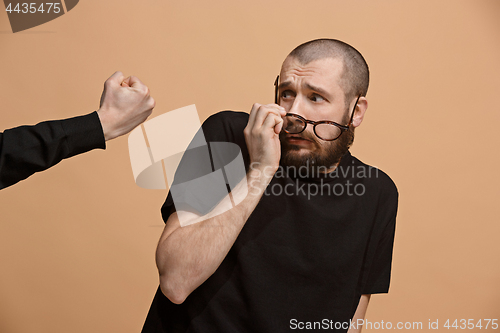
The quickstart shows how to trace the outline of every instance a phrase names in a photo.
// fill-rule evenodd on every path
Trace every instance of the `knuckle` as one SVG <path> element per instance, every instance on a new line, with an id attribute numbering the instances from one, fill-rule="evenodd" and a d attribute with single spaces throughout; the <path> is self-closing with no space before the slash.
<path id="1" fill-rule="evenodd" d="M 272 106 L 270 106 L 269 109 L 270 113 L 275 114 L 273 115 L 278 115 L 279 113 L 278 109 Z"/>

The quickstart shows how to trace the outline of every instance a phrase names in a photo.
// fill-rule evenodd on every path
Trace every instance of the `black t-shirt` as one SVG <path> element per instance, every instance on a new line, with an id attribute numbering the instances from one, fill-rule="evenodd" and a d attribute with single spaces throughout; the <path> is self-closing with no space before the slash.
<path id="1" fill-rule="evenodd" d="M 387 293 L 389 287 L 398 193 L 393 181 L 380 170 L 364 164 L 347 152 L 333 173 L 321 176 L 300 174 L 280 167 L 224 260 L 214 274 L 195 290 L 179 305 L 170 302 L 158 288 L 142 332 L 287 332 L 303 327 L 309 330 L 347 332 L 346 323 L 354 316 L 361 294 Z M 202 126 L 207 142 L 233 142 L 240 146 L 247 169 L 250 163 L 243 132 L 248 120 L 248 113 L 224 111 L 210 117 Z M 163 218 L 167 222 L 173 203 L 170 193 L 161 211 Z"/>

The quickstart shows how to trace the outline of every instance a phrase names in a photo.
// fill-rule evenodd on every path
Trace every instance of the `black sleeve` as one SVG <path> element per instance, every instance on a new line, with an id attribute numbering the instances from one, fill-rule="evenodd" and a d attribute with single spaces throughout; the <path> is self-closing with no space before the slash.
<path id="1" fill-rule="evenodd" d="M 0 190 L 28 177 L 36 172 L 42 171 L 58 163 L 63 159 L 97 148 L 105 149 L 105 141 L 102 127 L 97 112 L 86 115 L 60 120 L 42 122 L 33 126 L 22 126 L 6 130 L 0 134 Z"/>
<path id="2" fill-rule="evenodd" d="M 381 213 L 378 217 L 381 228 L 380 236 L 376 246 L 372 262 L 371 261 L 368 277 L 362 290 L 362 294 L 388 293 L 389 289 L 392 263 L 393 249 L 398 201 L 398 191 L 391 179 L 387 177 L 389 180 L 389 186 L 385 185 L 388 190 L 379 203 L 379 209 Z"/>

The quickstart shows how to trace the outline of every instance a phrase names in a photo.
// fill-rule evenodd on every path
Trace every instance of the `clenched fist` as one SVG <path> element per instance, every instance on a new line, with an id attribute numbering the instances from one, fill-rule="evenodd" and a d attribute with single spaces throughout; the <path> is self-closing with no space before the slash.
<path id="1" fill-rule="evenodd" d="M 283 123 L 282 117 L 286 114 L 285 109 L 279 105 L 273 104 L 262 105 L 255 102 L 251 110 L 248 123 L 244 131 L 245 138 L 252 166 L 262 170 L 270 169 L 274 172 L 278 169 L 281 151 L 279 136 Z"/>
<path id="2" fill-rule="evenodd" d="M 150 95 L 148 87 L 141 82 L 137 77 L 131 76 L 126 78 L 119 70 L 106 80 L 100 103 L 100 108 L 97 112 L 100 119 L 106 141 L 128 133 L 137 126 L 146 120 L 155 106 L 155 101 Z"/>

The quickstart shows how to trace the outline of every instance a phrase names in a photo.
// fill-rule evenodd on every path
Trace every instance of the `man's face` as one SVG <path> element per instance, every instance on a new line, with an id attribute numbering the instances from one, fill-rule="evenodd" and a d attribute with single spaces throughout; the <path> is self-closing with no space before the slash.
<path id="1" fill-rule="evenodd" d="M 283 64 L 280 75 L 279 96 L 279 104 L 289 113 L 298 114 L 306 119 L 315 121 L 328 120 L 347 126 L 353 109 L 346 108 L 344 91 L 340 84 L 341 75 L 343 70 L 343 65 L 341 59 L 327 58 L 313 61 L 304 66 L 294 58 L 288 57 Z M 282 164 L 299 167 L 305 165 L 326 168 L 329 172 L 333 169 L 350 146 L 354 137 L 354 132 L 351 126 L 349 130 L 333 141 L 325 141 L 320 139 L 314 134 L 312 125 L 308 124 L 305 130 L 299 134 L 287 134 L 283 130 L 280 134 Z"/>

